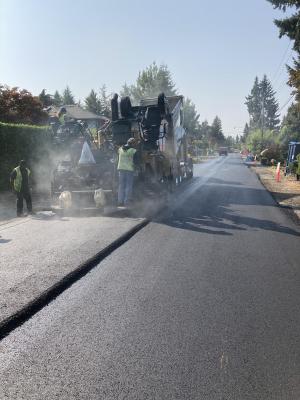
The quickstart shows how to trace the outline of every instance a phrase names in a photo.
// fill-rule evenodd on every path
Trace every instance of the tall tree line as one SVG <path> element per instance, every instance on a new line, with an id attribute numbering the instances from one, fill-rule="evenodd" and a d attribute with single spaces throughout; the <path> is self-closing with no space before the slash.
<path id="1" fill-rule="evenodd" d="M 273 8 L 280 10 L 284 13 L 289 12 L 289 16 L 281 19 L 276 19 L 274 22 L 279 30 L 279 36 L 280 38 L 284 36 L 288 37 L 293 43 L 293 49 L 297 56 L 293 58 L 293 66 L 287 65 L 288 74 L 289 74 L 288 84 L 292 89 L 292 95 L 294 96 L 287 100 L 288 102 L 294 99 L 295 101 L 289 107 L 286 115 L 282 121 L 280 133 L 280 143 L 286 146 L 289 140 L 300 141 L 300 63 L 300 0 L 266 0 L 273 5 Z"/>

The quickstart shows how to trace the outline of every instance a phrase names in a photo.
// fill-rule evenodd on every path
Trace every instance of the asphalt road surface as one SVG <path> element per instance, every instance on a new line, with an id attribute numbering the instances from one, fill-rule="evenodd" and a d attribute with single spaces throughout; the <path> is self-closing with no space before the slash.
<path id="1" fill-rule="evenodd" d="M 50 304 L 0 342 L 0 399 L 88 399 L 175 399 L 300 400 L 300 229 L 275 204 L 251 170 L 244 166 L 238 156 L 229 156 L 195 168 L 197 176 L 167 211 L 161 215 Z"/>

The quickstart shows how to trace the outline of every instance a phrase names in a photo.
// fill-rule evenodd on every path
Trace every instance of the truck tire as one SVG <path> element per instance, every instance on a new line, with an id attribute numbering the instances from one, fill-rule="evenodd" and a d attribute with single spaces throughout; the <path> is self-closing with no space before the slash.
<path id="1" fill-rule="evenodd" d="M 126 97 L 121 98 L 120 107 L 121 116 L 124 118 L 128 118 L 130 116 L 132 109 L 132 107 L 130 99 L 127 95 Z"/>

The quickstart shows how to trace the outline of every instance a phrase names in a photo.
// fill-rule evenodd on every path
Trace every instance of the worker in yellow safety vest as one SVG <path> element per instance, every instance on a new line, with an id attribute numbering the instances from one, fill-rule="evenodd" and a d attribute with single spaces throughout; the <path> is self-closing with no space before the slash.
<path id="1" fill-rule="evenodd" d="M 13 192 L 17 195 L 17 216 L 20 217 L 24 216 L 23 211 L 23 199 L 27 200 L 26 201 L 27 209 L 29 214 L 32 214 L 32 202 L 29 183 L 30 171 L 27 167 L 25 160 L 21 160 L 18 166 L 14 168 L 10 176 L 10 181 L 12 188 Z"/>
<path id="2" fill-rule="evenodd" d="M 118 206 L 129 206 L 132 200 L 133 185 L 135 165 L 137 162 L 136 157 L 137 151 L 134 147 L 136 143 L 135 138 L 130 138 L 127 142 L 127 144 L 120 147 L 118 153 L 119 157 L 118 162 L 119 183 L 118 192 Z"/>

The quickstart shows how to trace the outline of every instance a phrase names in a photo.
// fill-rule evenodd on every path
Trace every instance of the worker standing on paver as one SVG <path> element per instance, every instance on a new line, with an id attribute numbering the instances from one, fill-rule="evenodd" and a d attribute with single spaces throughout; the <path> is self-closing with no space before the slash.
<path id="1" fill-rule="evenodd" d="M 136 164 L 136 157 L 137 151 L 134 147 L 136 143 L 135 138 L 131 138 L 127 140 L 127 144 L 120 147 L 118 152 L 119 156 L 118 165 L 119 178 L 118 199 L 118 206 L 127 206 L 131 204 L 132 198 L 133 185 L 135 164 Z"/>
<path id="2" fill-rule="evenodd" d="M 27 209 L 29 214 L 32 214 L 32 202 L 29 184 L 30 170 L 27 168 L 25 160 L 21 160 L 18 167 L 14 168 L 10 176 L 10 181 L 12 188 L 13 192 L 17 195 L 17 216 L 22 218 L 23 214 L 23 199 L 27 200 L 26 201 Z"/>

